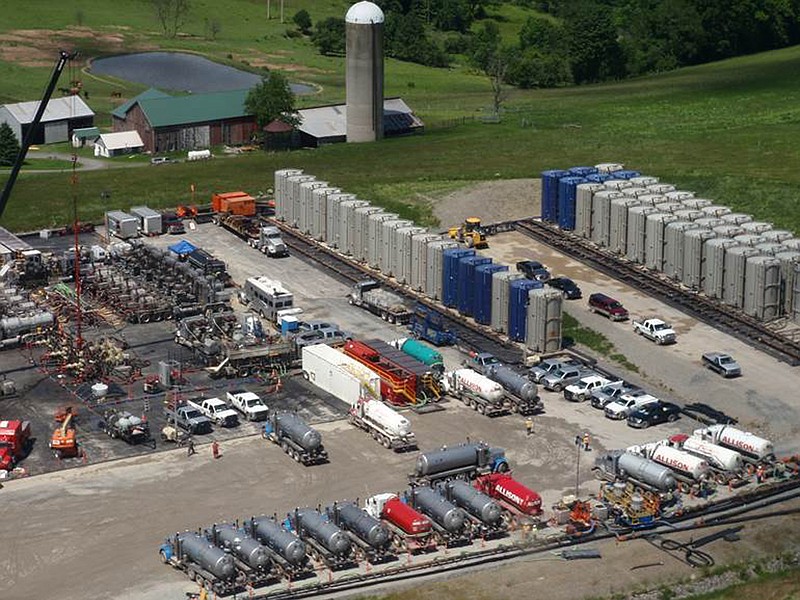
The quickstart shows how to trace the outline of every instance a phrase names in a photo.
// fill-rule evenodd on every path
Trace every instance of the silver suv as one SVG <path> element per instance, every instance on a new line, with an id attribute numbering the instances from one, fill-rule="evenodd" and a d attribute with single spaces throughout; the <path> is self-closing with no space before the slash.
<path id="1" fill-rule="evenodd" d="M 567 386 L 578 381 L 583 378 L 592 375 L 598 375 L 595 371 L 586 368 L 574 366 L 564 366 L 546 375 L 541 381 L 544 388 L 550 391 L 561 392 Z"/>
<path id="2" fill-rule="evenodd" d="M 545 376 L 563 367 L 570 366 L 579 367 L 583 365 L 576 359 L 569 359 L 549 358 L 542 361 L 529 370 L 529 377 L 535 382 L 540 384 Z"/>
<path id="3" fill-rule="evenodd" d="M 597 390 L 593 390 L 591 396 L 591 405 L 595 408 L 600 409 L 604 409 L 606 405 L 617 399 L 622 395 L 636 390 L 635 387 L 626 385 L 624 381 L 620 380 L 615 382 L 610 383 Z"/>

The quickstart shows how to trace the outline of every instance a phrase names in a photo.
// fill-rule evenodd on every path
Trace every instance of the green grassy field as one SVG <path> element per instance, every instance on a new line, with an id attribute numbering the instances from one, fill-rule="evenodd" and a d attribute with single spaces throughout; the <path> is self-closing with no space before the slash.
<path id="1" fill-rule="evenodd" d="M 552 90 L 512 91 L 500 124 L 483 124 L 480 119 L 490 102 L 488 81 L 465 68 L 434 69 L 388 60 L 386 68 L 386 95 L 402 95 L 429 126 L 424 135 L 363 145 L 340 145 L 311 150 L 220 159 L 202 164 L 175 164 L 164 168 L 120 169 L 82 173 L 77 189 L 82 219 L 97 219 L 103 210 L 145 203 L 157 207 L 192 201 L 189 185 L 196 185 L 195 202 L 207 202 L 213 191 L 243 189 L 254 193 L 271 188 L 274 169 L 296 166 L 363 197 L 430 224 L 430 208 L 415 201 L 419 193 L 436 195 L 482 179 L 536 177 L 541 170 L 614 160 L 748 213 L 800 232 L 800 211 L 796 210 L 800 125 L 800 48 L 796 47 L 619 83 Z M 296 65 L 292 78 L 322 84 L 323 94 L 302 100 L 308 104 L 343 99 L 344 59 L 318 56 L 307 40 L 291 40 L 282 36 L 287 26 L 261 18 L 265 3 L 233 0 L 217 4 L 196 2 L 196 21 L 185 29 L 196 35 L 169 41 L 161 38 L 145 1 L 134 2 L 123 31 L 134 42 L 204 52 L 215 58 L 259 57 L 283 66 Z M 30 173 L 21 176 L 1 223 L 18 231 L 63 222 L 71 212 L 63 200 L 73 195 L 68 176 Z M 50 69 L 21 69 L 9 93 L 37 97 Z M 291 2 L 291 14 L 301 6 L 308 6 L 313 18 L 341 13 L 342 2 Z M 217 42 L 202 38 L 201 8 L 223 25 Z M 107 17 L 100 9 L 107 2 L 84 1 L 84 26 L 92 27 Z M 75 14 L 65 8 L 37 24 L 42 27 L 75 22 Z M 15 16 L 1 28 L 35 27 L 38 21 L 29 14 Z M 91 91 L 101 110 L 108 94 Z M 19 69 L 0 62 L 0 77 Z M 465 123 L 447 128 L 447 119 L 461 119 Z M 111 200 L 100 200 L 101 192 L 111 192 Z"/>

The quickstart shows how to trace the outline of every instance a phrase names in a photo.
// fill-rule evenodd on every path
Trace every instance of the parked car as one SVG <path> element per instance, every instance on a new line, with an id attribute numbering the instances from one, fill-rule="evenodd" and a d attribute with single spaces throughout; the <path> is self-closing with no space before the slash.
<path id="1" fill-rule="evenodd" d="M 578 299 L 582 298 L 582 292 L 579 286 L 571 279 L 564 277 L 557 277 L 548 280 L 546 283 L 550 286 L 561 291 L 566 299 Z"/>
<path id="2" fill-rule="evenodd" d="M 524 260 L 516 263 L 516 267 L 517 271 L 525 275 L 526 278 L 543 282 L 550 279 L 550 274 L 546 267 L 541 262 L 533 260 Z"/>
<path id="3" fill-rule="evenodd" d="M 562 367 L 569 366 L 583 366 L 581 362 L 575 359 L 571 359 L 549 358 L 550 359 L 545 359 L 529 369 L 529 378 L 538 384 L 548 374 Z"/>
<path id="4" fill-rule="evenodd" d="M 595 293 L 590 295 L 588 304 L 591 311 L 604 316 L 613 321 L 620 321 L 629 319 L 629 314 L 620 301 L 601 293 Z"/>
<path id="5" fill-rule="evenodd" d="M 591 405 L 595 408 L 600 409 L 604 409 L 606 405 L 614 401 L 625 394 L 631 394 L 638 393 L 645 394 L 644 390 L 640 390 L 632 386 L 625 385 L 625 381 L 621 381 L 612 382 L 598 389 L 592 391 L 591 398 Z"/>
<path id="6" fill-rule="evenodd" d="M 717 352 L 710 352 L 702 355 L 702 362 L 704 366 L 718 373 L 726 378 L 740 376 L 742 373 L 740 365 L 728 354 Z"/>
<path id="7" fill-rule="evenodd" d="M 604 410 L 605 416 L 610 419 L 619 420 L 625 419 L 633 412 L 645 405 L 660 401 L 656 398 L 648 393 L 634 395 L 630 394 L 625 394 L 613 402 L 609 403 Z"/>
<path id="8" fill-rule="evenodd" d="M 167 157 L 154 157 L 149 161 L 153 165 L 158 165 L 173 162 L 171 158 Z"/>
<path id="9" fill-rule="evenodd" d="M 336 324 L 321 320 L 312 320 L 308 321 L 298 321 L 298 329 L 302 331 L 312 331 L 320 329 L 332 329 L 337 330 L 340 328 Z"/>
<path id="10" fill-rule="evenodd" d="M 646 428 L 650 426 L 668 422 L 674 422 L 680 417 L 681 408 L 677 405 L 669 402 L 659 401 L 652 403 L 646 404 L 635 410 L 628 416 L 627 423 L 630 426 L 636 428 Z"/>
<path id="11" fill-rule="evenodd" d="M 564 366 L 550 373 L 543 378 L 541 382 L 545 389 L 551 391 L 560 392 L 569 385 L 576 382 L 582 378 L 592 375 L 598 374 L 590 369 L 574 366 Z"/>
<path id="12" fill-rule="evenodd" d="M 598 390 L 611 382 L 604 377 L 597 375 L 592 375 L 581 379 L 575 383 L 568 386 L 564 389 L 564 396 L 566 400 L 578 402 L 582 402 L 588 400 L 594 390 Z"/>

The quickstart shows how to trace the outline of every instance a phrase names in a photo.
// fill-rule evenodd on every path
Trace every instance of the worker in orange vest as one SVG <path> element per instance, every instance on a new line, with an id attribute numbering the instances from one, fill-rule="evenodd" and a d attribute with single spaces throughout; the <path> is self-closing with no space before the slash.
<path id="1" fill-rule="evenodd" d="M 213 458 L 217 459 L 221 456 L 220 454 L 218 441 L 214 440 L 211 445 Z"/>
<path id="2" fill-rule="evenodd" d="M 588 432 L 584 432 L 582 437 L 582 441 L 583 445 L 585 451 L 589 451 L 591 450 L 590 445 L 590 437 Z"/>

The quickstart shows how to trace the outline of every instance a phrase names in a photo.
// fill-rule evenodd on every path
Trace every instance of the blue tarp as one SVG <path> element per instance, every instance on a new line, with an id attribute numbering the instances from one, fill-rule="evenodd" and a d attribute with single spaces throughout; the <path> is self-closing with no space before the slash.
<path id="1" fill-rule="evenodd" d="M 181 256 L 186 255 L 196 250 L 198 248 L 186 240 L 182 240 L 174 245 L 169 246 L 169 250 L 175 254 Z"/>

